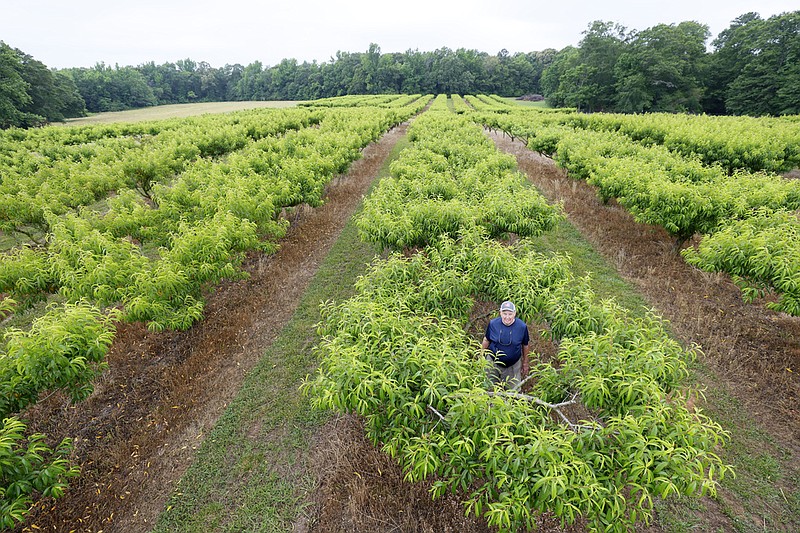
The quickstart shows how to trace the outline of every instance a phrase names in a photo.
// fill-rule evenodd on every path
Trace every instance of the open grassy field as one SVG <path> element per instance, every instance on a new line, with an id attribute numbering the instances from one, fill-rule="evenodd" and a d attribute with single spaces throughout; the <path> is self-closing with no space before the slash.
<path id="1" fill-rule="evenodd" d="M 133 122 L 187 117 L 196 115 L 222 113 L 255 108 L 283 108 L 295 106 L 297 102 L 293 101 L 238 101 L 236 102 L 212 102 L 165 105 L 115 112 L 107 112 L 94 114 L 81 118 L 69 119 L 63 124 L 70 125 L 82 125 L 121 122 Z"/>
<path id="2" fill-rule="evenodd" d="M 551 108 L 545 101 L 530 101 L 520 100 L 516 98 L 512 97 L 505 97 L 504 100 L 511 104 L 517 105 L 525 107 L 544 108 Z"/>

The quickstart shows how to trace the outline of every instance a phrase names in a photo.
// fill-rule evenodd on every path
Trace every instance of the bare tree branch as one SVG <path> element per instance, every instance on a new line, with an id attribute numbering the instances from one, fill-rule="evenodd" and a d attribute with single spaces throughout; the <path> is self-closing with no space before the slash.
<path id="1" fill-rule="evenodd" d="M 427 407 L 429 411 L 430 411 L 437 416 L 444 425 L 447 425 L 444 415 L 437 410 L 433 407 L 433 406 L 429 405 Z M 439 422 L 437 422 L 437 423 L 434 427 L 438 426 Z"/>
<path id="2" fill-rule="evenodd" d="M 500 396 L 527 400 L 537 404 L 548 408 L 553 411 L 574 431 L 581 429 L 597 430 L 603 427 L 599 425 L 593 425 L 575 424 L 571 422 L 561 410 L 562 407 L 572 405 L 577 403 L 577 393 L 574 393 L 571 399 L 557 404 L 552 404 L 544 401 L 536 397 L 513 391 L 506 392 L 502 391 L 486 391 L 491 396 Z"/>

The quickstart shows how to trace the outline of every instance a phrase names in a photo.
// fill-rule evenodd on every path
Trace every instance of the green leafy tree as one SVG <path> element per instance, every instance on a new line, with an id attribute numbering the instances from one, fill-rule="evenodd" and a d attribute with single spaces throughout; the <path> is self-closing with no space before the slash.
<path id="1" fill-rule="evenodd" d="M 381 55 L 379 62 L 378 73 L 379 78 L 378 82 L 381 92 L 394 93 L 398 94 L 403 93 L 403 83 L 407 70 L 403 62 L 404 54 L 396 53 L 389 53 Z"/>
<path id="2" fill-rule="evenodd" d="M 28 83 L 30 87 L 28 92 L 31 97 L 31 101 L 21 109 L 37 116 L 42 116 L 48 121 L 62 121 L 69 116 L 85 116 L 85 109 L 74 82 L 66 75 L 55 73 L 29 55 L 21 53 L 22 76 Z"/>
<path id="3" fill-rule="evenodd" d="M 709 36 L 708 26 L 693 22 L 682 22 L 676 25 L 660 24 L 634 35 L 630 40 L 630 45 L 620 57 L 615 69 L 617 81 L 617 105 L 627 111 L 700 112 L 703 89 L 700 83 L 705 53 L 705 43 Z"/>
<path id="4" fill-rule="evenodd" d="M 296 82 L 298 70 L 298 63 L 296 59 L 283 59 L 280 63 L 268 71 L 267 76 L 271 76 L 271 81 L 269 95 L 268 99 L 281 100 L 293 100 L 297 98 L 299 88 Z"/>
<path id="5" fill-rule="evenodd" d="M 536 68 L 531 56 L 527 54 L 518 53 L 513 55 L 509 63 L 508 83 L 499 91 L 492 91 L 504 96 L 515 96 L 527 94 L 538 93 L 538 78 Z"/>
<path id="6" fill-rule="evenodd" d="M 730 27 L 723 31 L 714 42 L 714 67 L 716 71 L 716 81 L 713 88 L 718 108 L 720 100 L 724 101 L 724 111 L 735 114 L 765 115 L 792 114 L 800 111 L 800 92 L 797 88 L 800 78 L 800 10 L 774 16 L 764 21 L 757 13 L 747 13 L 734 20 Z"/>
<path id="7" fill-rule="evenodd" d="M 45 65 L 31 56 L 0 41 L 0 127 L 18 126 L 25 127 L 43 124 L 49 121 L 63 121 L 66 117 L 85 116 L 85 105 L 73 81 L 68 75 L 48 69 Z"/>
<path id="8" fill-rule="evenodd" d="M 30 103 L 31 98 L 28 92 L 29 85 L 20 74 L 21 62 L 17 53 L 8 45 L 0 40 L 0 128 L 7 128 L 13 126 L 24 126 L 28 118 L 27 114 L 21 111 L 22 107 Z"/>
<path id="9" fill-rule="evenodd" d="M 554 107 L 563 107 L 567 106 L 567 100 L 571 98 L 572 91 L 572 87 L 568 85 L 566 81 L 562 82 L 567 72 L 574 70 L 579 64 L 579 49 L 569 46 L 555 54 L 551 63 L 542 73 L 540 85 L 543 93 L 550 105 Z"/>
<path id="10" fill-rule="evenodd" d="M 580 110 L 591 111 L 611 110 L 615 102 L 614 68 L 619 57 L 625 49 L 625 28 L 611 22 L 594 21 L 587 29 L 578 48 L 568 48 L 560 51 L 550 66 L 542 75 L 542 90 L 552 105 L 574 107 Z"/>
<path id="11" fill-rule="evenodd" d="M 712 43 L 715 49 L 711 57 L 706 85 L 706 98 L 704 102 L 704 111 L 716 114 L 722 114 L 726 113 L 725 104 L 726 91 L 729 85 L 740 73 L 742 68 L 746 65 L 748 57 L 753 51 L 748 48 L 753 39 L 751 35 L 756 26 L 749 23 L 761 19 L 757 13 L 751 12 L 742 15 L 733 20 L 730 26 L 721 32 Z"/>
<path id="12" fill-rule="evenodd" d="M 53 83 L 56 100 L 60 103 L 60 111 L 65 118 L 81 117 L 86 115 L 86 108 L 85 103 L 72 77 L 67 72 L 55 71 L 53 73 L 54 78 Z"/>
<path id="13" fill-rule="evenodd" d="M 132 67 L 121 67 L 117 66 L 113 68 L 102 63 L 99 63 L 92 68 L 68 69 L 86 104 L 86 109 L 92 112 L 114 111 L 156 105 L 157 101 L 152 89 L 142 73 Z"/>
<path id="14" fill-rule="evenodd" d="M 615 99 L 614 68 L 620 55 L 625 48 L 625 28 L 617 24 L 610 22 L 594 21 L 584 33 L 584 37 L 580 43 L 580 58 L 584 73 L 585 80 L 582 84 L 582 107 L 590 111 L 598 111 L 609 110 L 613 108 Z"/>

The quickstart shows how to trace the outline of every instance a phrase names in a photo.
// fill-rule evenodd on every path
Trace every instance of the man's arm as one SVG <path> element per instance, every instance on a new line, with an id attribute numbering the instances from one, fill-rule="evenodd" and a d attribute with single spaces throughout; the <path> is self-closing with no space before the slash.
<path id="1" fill-rule="evenodd" d="M 481 344 L 483 349 L 486 350 L 489 348 L 490 342 L 486 337 L 484 337 Z"/>

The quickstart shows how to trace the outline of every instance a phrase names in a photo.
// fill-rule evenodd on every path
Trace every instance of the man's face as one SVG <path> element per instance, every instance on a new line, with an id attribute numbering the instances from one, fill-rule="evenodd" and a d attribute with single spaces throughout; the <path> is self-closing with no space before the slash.
<path id="1" fill-rule="evenodd" d="M 515 321 L 516 311 L 504 310 L 500 312 L 501 319 L 504 325 L 509 326 Z"/>

